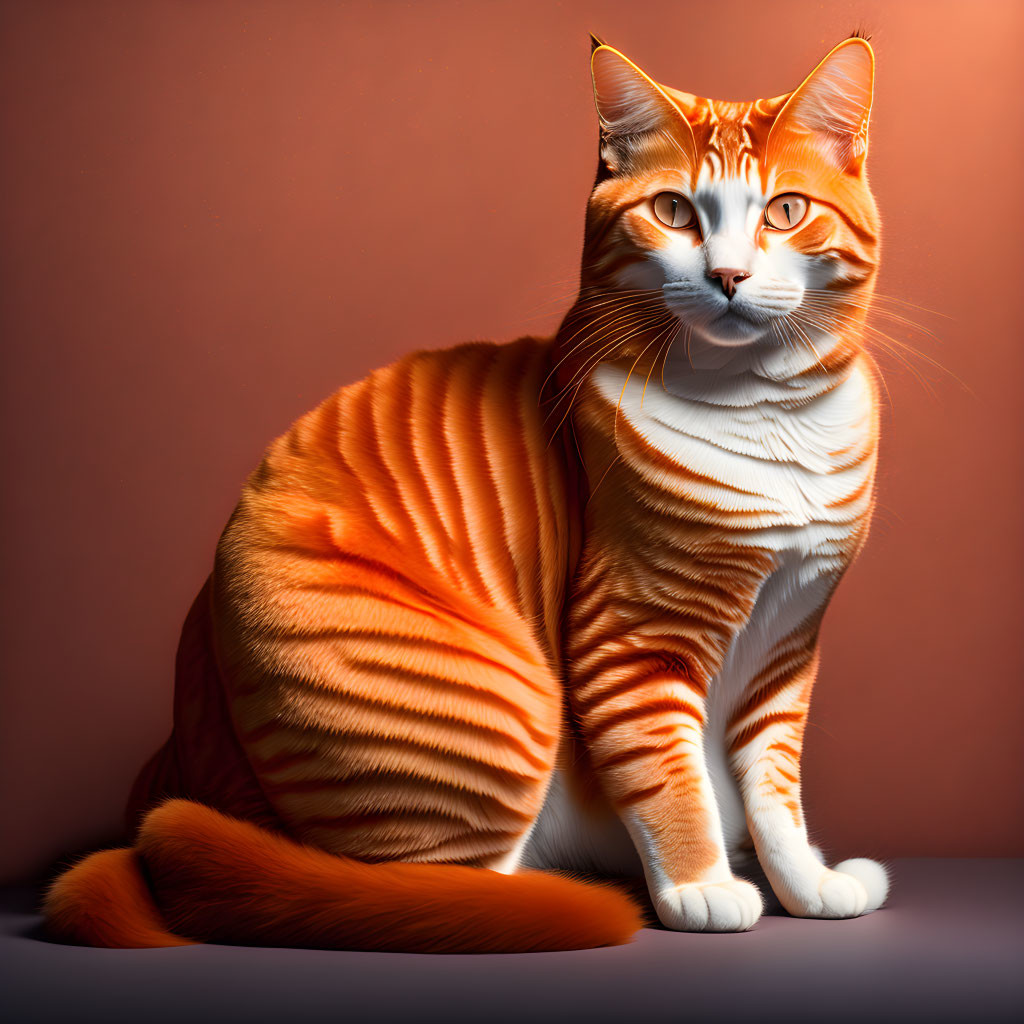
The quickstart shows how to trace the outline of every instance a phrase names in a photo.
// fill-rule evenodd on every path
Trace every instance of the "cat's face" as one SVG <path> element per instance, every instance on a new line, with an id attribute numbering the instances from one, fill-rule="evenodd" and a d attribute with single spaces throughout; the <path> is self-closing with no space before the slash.
<path id="1" fill-rule="evenodd" d="M 584 285 L 608 290 L 659 289 L 666 307 L 708 345 L 723 346 L 777 344 L 799 332 L 817 335 L 857 315 L 870 293 L 877 265 L 879 223 L 864 169 L 873 75 L 873 54 L 866 41 L 855 37 L 838 45 L 792 94 L 750 102 L 712 101 L 658 85 L 616 50 L 600 45 L 591 58 L 596 100 L 602 128 L 601 171 L 589 204 L 584 262 Z"/>

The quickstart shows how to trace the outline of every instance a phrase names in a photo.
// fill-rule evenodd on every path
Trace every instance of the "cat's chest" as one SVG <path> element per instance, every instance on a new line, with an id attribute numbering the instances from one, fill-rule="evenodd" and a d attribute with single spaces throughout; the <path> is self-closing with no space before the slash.
<path id="1" fill-rule="evenodd" d="M 734 406 L 718 396 L 717 403 L 682 398 L 650 385 L 644 394 L 644 381 L 627 380 L 617 368 L 605 365 L 593 375 L 599 394 L 641 441 L 641 448 L 622 455 L 633 462 L 642 502 L 675 492 L 681 501 L 674 514 L 690 520 L 688 527 L 704 524 L 741 545 L 766 549 L 784 555 L 826 556 L 838 553 L 870 510 L 875 453 L 872 389 L 863 371 L 856 370 L 833 389 L 804 404 L 752 399 L 748 389 Z"/>

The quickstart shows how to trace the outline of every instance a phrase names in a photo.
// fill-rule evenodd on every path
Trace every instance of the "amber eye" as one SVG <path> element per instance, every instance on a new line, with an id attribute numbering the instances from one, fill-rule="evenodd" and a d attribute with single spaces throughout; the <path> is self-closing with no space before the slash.
<path id="1" fill-rule="evenodd" d="M 678 193 L 668 192 L 663 192 L 654 197 L 653 204 L 654 212 L 658 220 L 667 226 L 678 229 L 691 227 L 696 224 L 696 216 L 694 208 L 687 199 Z"/>
<path id="2" fill-rule="evenodd" d="M 804 219 L 809 205 L 807 200 L 804 196 L 794 193 L 789 193 L 775 197 L 768 205 L 765 210 L 765 219 L 768 225 L 779 230 L 788 230 L 796 226 Z"/>

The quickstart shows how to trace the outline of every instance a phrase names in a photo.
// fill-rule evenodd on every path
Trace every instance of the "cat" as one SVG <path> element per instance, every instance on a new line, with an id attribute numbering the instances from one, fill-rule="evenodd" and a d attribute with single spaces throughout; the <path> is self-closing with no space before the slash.
<path id="1" fill-rule="evenodd" d="M 783 908 L 797 917 L 850 918 L 883 905 L 889 883 L 883 866 L 861 858 L 826 868 L 809 842 L 800 795 L 801 742 L 818 661 L 818 629 L 832 592 L 869 533 L 879 429 L 877 371 L 862 339 L 878 267 L 880 222 L 864 169 L 875 60 L 869 42 L 855 35 L 834 47 L 794 92 L 749 103 L 709 101 L 656 83 L 621 53 L 595 39 L 590 63 L 600 127 L 599 169 L 587 209 L 579 295 L 555 336 L 414 353 L 333 394 L 275 441 L 247 482 L 180 637 L 172 737 L 141 771 L 129 803 L 135 845 L 93 854 L 55 879 L 44 902 L 50 929 L 65 940 L 103 946 L 163 946 L 198 941 L 412 951 L 511 951 L 579 948 L 625 942 L 644 921 L 639 907 L 615 883 L 550 873 L 644 876 L 655 916 L 670 930 L 749 930 L 764 909 L 759 889 L 736 873 L 756 863 Z"/>

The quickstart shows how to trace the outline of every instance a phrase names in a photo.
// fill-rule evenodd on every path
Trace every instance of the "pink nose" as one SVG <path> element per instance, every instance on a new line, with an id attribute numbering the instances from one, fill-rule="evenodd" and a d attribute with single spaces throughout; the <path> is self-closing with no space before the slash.
<path id="1" fill-rule="evenodd" d="M 730 299 L 735 293 L 737 284 L 751 276 L 750 274 L 743 270 L 734 268 L 720 267 L 710 271 L 710 277 L 719 279 L 724 292 Z"/>

